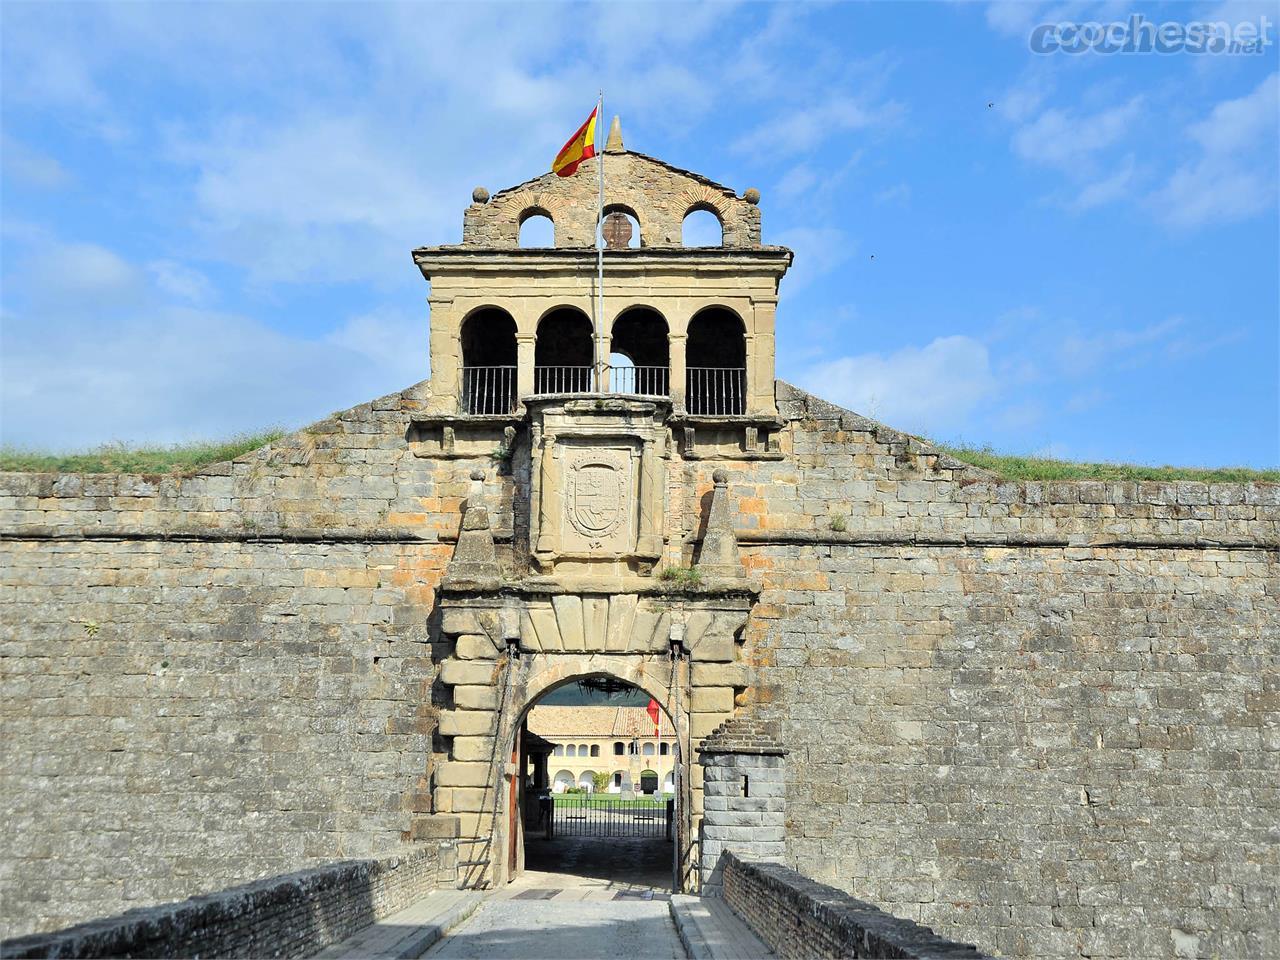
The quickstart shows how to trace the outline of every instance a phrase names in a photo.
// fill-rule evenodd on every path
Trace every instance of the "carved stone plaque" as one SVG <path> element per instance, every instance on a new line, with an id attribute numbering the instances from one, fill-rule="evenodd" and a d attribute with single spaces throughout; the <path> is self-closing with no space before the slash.
<path id="1" fill-rule="evenodd" d="M 632 518 L 635 512 L 632 450 L 612 448 L 589 448 L 577 450 L 567 449 L 564 492 L 566 548 L 575 551 L 625 552 L 631 548 L 633 539 Z"/>

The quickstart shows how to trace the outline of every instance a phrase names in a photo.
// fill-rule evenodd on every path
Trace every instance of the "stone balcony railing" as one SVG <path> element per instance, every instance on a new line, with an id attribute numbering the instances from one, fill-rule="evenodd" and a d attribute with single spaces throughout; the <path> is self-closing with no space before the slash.
<path id="1" fill-rule="evenodd" d="M 648 365 L 605 366 L 600 377 L 591 366 L 571 365 L 538 365 L 534 370 L 532 396 L 601 393 L 646 397 L 671 397 L 671 376 L 668 366 Z M 746 370 L 739 367 L 690 367 L 686 372 L 685 396 L 688 413 L 699 416 L 735 416 L 744 413 L 746 398 Z M 466 366 L 462 371 L 460 406 L 464 413 L 483 415 L 509 414 L 515 410 L 519 396 L 517 366 Z"/>

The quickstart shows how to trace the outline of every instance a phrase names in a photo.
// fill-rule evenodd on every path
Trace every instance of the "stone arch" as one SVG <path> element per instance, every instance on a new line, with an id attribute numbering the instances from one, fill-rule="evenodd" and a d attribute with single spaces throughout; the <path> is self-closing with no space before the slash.
<path id="1" fill-rule="evenodd" d="M 719 304 L 700 309 L 689 321 L 686 340 L 686 403 L 689 413 L 707 415 L 736 415 L 745 412 L 748 367 L 746 325 L 742 317 L 733 309 Z"/>
<path id="2" fill-rule="evenodd" d="M 519 611 L 510 607 L 511 598 L 477 597 L 444 589 L 441 631 L 455 653 L 443 662 L 439 680 L 452 707 L 441 710 L 438 729 L 449 751 L 435 777 L 434 811 L 457 816 L 460 836 L 484 850 L 459 878 L 464 887 L 488 887 L 514 876 L 523 866 L 522 825 L 511 821 L 523 788 L 513 757 L 528 710 L 550 691 L 586 677 L 606 676 L 629 684 L 656 700 L 675 730 L 677 781 L 677 827 L 681 889 L 698 888 L 697 830 L 702 814 L 702 783 L 696 772 L 700 759 L 693 747 L 734 714 L 736 698 L 752 684 L 752 671 L 739 657 L 733 637 L 746 619 L 752 599 L 746 595 L 684 598 L 677 612 L 663 599 L 624 594 L 531 593 L 518 599 Z M 673 644 L 686 655 L 672 660 Z"/>
<path id="3" fill-rule="evenodd" d="M 556 247 L 557 228 L 556 221 L 549 211 L 539 205 L 522 210 L 517 221 L 517 243 L 521 248 L 534 249 L 544 249 Z M 544 239 L 541 235 L 549 229 L 549 236 Z M 546 221 L 541 227 L 534 221 Z"/>
<path id="4" fill-rule="evenodd" d="M 461 405 L 464 412 L 478 414 L 508 414 L 515 406 L 517 390 L 516 374 L 518 362 L 517 325 L 510 312 L 499 306 L 488 304 L 469 310 L 459 325 L 459 339 L 461 355 Z"/>
<path id="5" fill-rule="evenodd" d="M 578 307 L 559 305 L 546 310 L 537 322 L 534 356 L 534 390 L 540 394 L 579 393 L 591 391 L 594 380 L 595 331 L 591 318 Z"/>
<path id="6" fill-rule="evenodd" d="M 670 364 L 669 324 L 660 311 L 645 305 L 634 305 L 626 308 L 614 319 L 610 332 L 611 392 L 652 396 L 665 396 L 669 395 L 668 372 Z"/>
<path id="7" fill-rule="evenodd" d="M 604 205 L 601 218 L 597 225 L 597 231 L 604 218 L 613 213 L 619 213 L 625 215 L 632 221 L 633 234 L 628 248 L 637 248 L 645 246 L 644 238 L 645 234 L 645 226 L 636 209 L 628 204 L 616 202 L 611 202 Z"/>

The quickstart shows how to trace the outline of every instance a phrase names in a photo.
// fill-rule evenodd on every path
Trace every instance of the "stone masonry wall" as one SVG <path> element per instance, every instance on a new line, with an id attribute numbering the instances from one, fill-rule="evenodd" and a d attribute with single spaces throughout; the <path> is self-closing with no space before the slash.
<path id="1" fill-rule="evenodd" d="M 406 418 L 426 399 L 424 385 L 333 417 L 238 461 L 190 478 L 10 474 L 0 477 L 0 762 L 0 789 L 8 824 L 0 866 L 3 936 L 38 931 L 349 857 L 380 856 L 425 831 L 419 821 L 430 813 L 436 655 L 430 618 L 473 461 L 427 461 L 405 449 Z M 496 501 L 510 503 L 510 487 L 492 471 Z"/>
<path id="2" fill-rule="evenodd" d="M 6 941 L 0 947 L 0 954 L 7 958 L 222 957 L 307 957 L 367 926 L 408 906 L 437 888 L 441 849 L 426 844 L 403 856 L 370 861 L 355 861 L 306 870 L 175 903 L 133 910 L 122 915 L 82 924 L 56 934 L 38 935 Z"/>
<path id="3" fill-rule="evenodd" d="M 744 564 L 764 587 L 743 635 L 740 656 L 756 676 L 737 708 L 780 723 L 787 754 L 787 858 L 799 871 L 990 951 L 1015 956 L 1261 956 L 1278 953 L 1280 693 L 1280 488 L 1266 484 L 1000 483 L 891 430 L 779 384 L 782 460 L 668 460 L 666 564 L 686 564 L 697 554 L 713 468 L 727 469 Z M 430 399 L 422 385 L 328 419 L 249 456 L 190 479 L 9 475 L 0 478 L 1 799 L 12 812 L 0 881 L 8 934 L 31 932 L 349 856 L 369 856 L 429 829 L 440 657 L 434 591 L 450 553 L 471 469 L 481 466 L 504 564 L 518 563 L 529 463 L 519 444 L 510 471 L 486 459 L 437 460 L 414 455 L 407 420 Z"/>
<path id="4" fill-rule="evenodd" d="M 774 952 L 776 956 L 790 960 L 842 960 L 846 958 L 918 958 L 932 960 L 981 960 L 985 956 L 969 945 L 945 940 L 926 927 L 884 913 L 870 904 L 855 899 L 779 865 L 759 862 L 730 853 L 724 855 L 724 896 L 731 907 Z"/>
<path id="5" fill-rule="evenodd" d="M 785 440 L 788 457 L 733 475 L 745 563 L 764 580 L 747 638 L 757 669 L 756 712 L 781 721 L 788 754 L 788 862 L 802 872 L 989 950 L 1012 956 L 1269 956 L 1280 952 L 1280 794 L 1280 564 L 1277 560 L 1278 487 L 1269 485 L 1051 483 L 999 484 L 974 471 L 953 469 L 912 440 L 783 387 L 795 428 Z"/>

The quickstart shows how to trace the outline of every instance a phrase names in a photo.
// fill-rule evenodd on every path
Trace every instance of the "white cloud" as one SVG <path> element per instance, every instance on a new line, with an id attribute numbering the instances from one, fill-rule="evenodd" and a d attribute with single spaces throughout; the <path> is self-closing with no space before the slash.
<path id="1" fill-rule="evenodd" d="M 1140 328 L 1116 328 L 1088 335 L 1071 333 L 1061 337 L 1056 347 L 1056 360 L 1067 376 L 1079 377 L 1097 373 L 1105 366 L 1131 366 L 1140 365 L 1150 359 L 1153 352 L 1168 344 L 1176 333 L 1185 325 L 1181 317 L 1172 317 Z"/>
<path id="2" fill-rule="evenodd" d="M 986 345 L 970 337 L 957 335 L 938 338 L 923 347 L 908 347 L 889 354 L 871 353 L 845 357 L 813 365 L 800 376 L 802 386 L 849 408 L 902 429 L 927 433 L 949 432 L 963 426 L 978 406 L 995 395 L 998 387 Z"/>
<path id="3" fill-rule="evenodd" d="M 872 104 L 844 95 L 833 95 L 824 100 L 813 101 L 804 107 L 786 110 L 734 141 L 734 150 L 745 153 L 787 156 L 809 153 L 835 134 L 886 125 L 898 119 L 902 112 L 901 105 L 891 102 Z"/>
<path id="4" fill-rule="evenodd" d="M 109 250 L 89 244 L 54 244 L 30 259 L 34 268 L 50 269 L 60 264 L 77 264 L 58 296 L 44 296 L 27 309 L 5 312 L 5 343 L 0 380 L 0 435 L 7 444 L 65 450 L 100 443 L 105 439 L 164 442 L 216 437 L 275 424 L 297 425 L 406 386 L 428 376 L 427 320 L 377 311 L 354 318 L 321 340 L 274 330 L 252 317 L 176 304 L 169 299 L 172 285 L 164 271 L 142 271 Z"/>
<path id="5" fill-rule="evenodd" d="M 1087 184 L 1081 189 L 1070 206 L 1077 211 L 1084 211 L 1098 207 L 1132 195 L 1134 188 L 1136 165 L 1133 155 L 1128 154 L 1118 169 L 1111 175 Z"/>
<path id="6" fill-rule="evenodd" d="M 852 256 L 856 250 L 856 244 L 843 230 L 833 227 L 796 227 L 781 231 L 774 237 L 774 242 L 792 249 L 795 253 L 795 261 L 783 282 L 785 291 L 792 294 L 819 277 L 833 270 Z"/>
<path id="7" fill-rule="evenodd" d="M 1143 106 L 1143 97 L 1135 96 L 1123 104 L 1089 115 L 1058 109 L 1047 110 L 1035 120 L 1016 131 L 1012 142 L 1015 152 L 1024 159 L 1074 172 L 1090 164 L 1097 153 L 1115 144 L 1131 133 Z"/>
<path id="8" fill-rule="evenodd" d="M 425 311 L 417 316 L 390 309 L 381 309 L 348 319 L 341 327 L 325 336 L 324 343 L 344 348 L 368 359 L 376 369 L 387 372 L 388 382 L 408 384 L 426 378 L 429 352 L 428 319 Z"/>
<path id="9" fill-rule="evenodd" d="M 158 291 L 179 300 L 191 303 L 203 303 L 213 298 L 214 288 L 207 276 L 190 266 L 168 259 L 161 259 L 148 263 L 147 268 Z"/>
<path id="10" fill-rule="evenodd" d="M 1176 169 L 1164 186 L 1150 198 L 1160 217 L 1174 228 L 1193 229 L 1210 224 L 1243 220 L 1272 208 L 1276 198 L 1277 162 L 1276 158 L 1277 118 L 1280 114 L 1280 73 L 1270 74 L 1249 95 L 1217 104 L 1205 119 L 1190 126 L 1186 134 L 1200 146 L 1200 156 Z"/>
<path id="11" fill-rule="evenodd" d="M 912 194 L 910 185 L 905 182 L 899 182 L 879 191 L 874 196 L 874 201 L 879 204 L 890 203 L 908 203 Z"/>
<path id="12" fill-rule="evenodd" d="M 71 176 L 57 159 L 9 136 L 5 136 L 0 151 L 5 175 L 25 184 L 42 189 L 57 189 L 69 184 Z"/>

